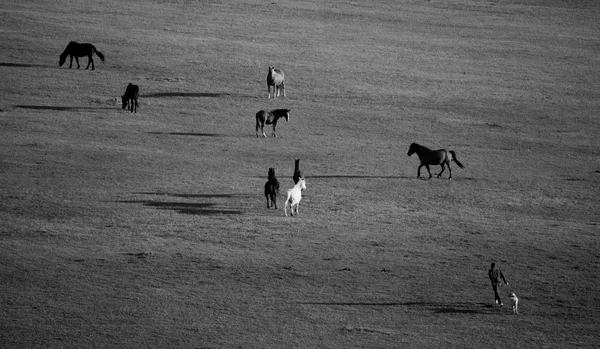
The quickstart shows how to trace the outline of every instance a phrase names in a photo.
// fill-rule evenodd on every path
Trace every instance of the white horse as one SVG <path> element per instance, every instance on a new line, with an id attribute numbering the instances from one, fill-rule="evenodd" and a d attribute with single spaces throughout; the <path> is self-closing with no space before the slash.
<path id="1" fill-rule="evenodd" d="M 277 69 L 273 67 L 269 67 L 269 70 L 267 78 L 268 94 L 268 98 L 272 97 L 271 96 L 271 86 L 273 86 L 273 98 L 279 97 L 281 91 L 283 93 L 283 97 L 285 97 L 285 74 L 283 70 Z"/>
<path id="2" fill-rule="evenodd" d="M 286 217 L 288 216 L 287 212 L 288 202 L 289 204 L 292 217 L 294 214 L 294 205 L 295 207 L 295 211 L 297 216 L 299 214 L 298 209 L 299 203 L 301 200 L 301 191 L 306 189 L 305 179 L 301 177 L 294 187 L 288 190 L 287 195 L 286 201 L 284 207 Z"/>

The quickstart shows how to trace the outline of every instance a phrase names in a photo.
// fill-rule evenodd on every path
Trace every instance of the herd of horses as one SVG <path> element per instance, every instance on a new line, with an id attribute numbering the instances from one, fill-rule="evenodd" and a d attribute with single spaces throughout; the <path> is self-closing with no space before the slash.
<path id="1" fill-rule="evenodd" d="M 409 148 L 407 155 L 417 154 L 420 162 L 417 171 L 417 178 L 420 178 L 420 172 L 423 165 L 428 170 L 429 178 L 433 178 L 429 166 L 441 166 L 441 170 L 437 175 L 438 179 L 448 166 L 449 179 L 453 178 L 450 163 L 455 162 L 460 168 L 464 168 L 463 164 L 458 160 L 455 151 L 443 149 L 433 150 L 413 142 Z M 97 55 L 104 63 L 105 56 L 90 43 L 80 43 L 71 41 L 60 55 L 59 60 L 59 66 L 63 65 L 69 56 L 71 69 L 74 57 L 78 68 L 80 68 L 78 57 L 88 57 L 88 64 L 85 69 L 89 69 L 90 64 L 94 71 L 93 54 Z M 288 217 L 288 205 L 292 216 L 299 214 L 298 208 L 300 203 L 302 190 L 306 190 L 306 182 L 299 166 L 300 159 L 296 159 L 293 179 L 295 186 L 288 190 L 284 207 L 284 213 Z M 266 138 L 264 131 L 265 124 L 273 126 L 272 137 L 276 137 L 276 127 L 278 119 L 283 118 L 289 122 L 290 109 L 275 109 L 270 111 L 262 110 L 256 113 L 256 136 L 259 137 L 259 128 L 262 136 Z M 285 74 L 283 70 L 269 66 L 267 77 L 268 98 L 271 98 L 271 87 L 273 98 L 281 96 L 285 98 Z M 280 184 L 276 177 L 274 168 L 269 168 L 267 181 L 264 187 L 264 191 L 267 201 L 267 208 L 273 207 L 277 210 L 277 200 Z M 137 113 L 139 93 L 139 86 L 129 83 L 124 94 L 121 98 L 122 109 L 129 108 L 132 113 Z"/>

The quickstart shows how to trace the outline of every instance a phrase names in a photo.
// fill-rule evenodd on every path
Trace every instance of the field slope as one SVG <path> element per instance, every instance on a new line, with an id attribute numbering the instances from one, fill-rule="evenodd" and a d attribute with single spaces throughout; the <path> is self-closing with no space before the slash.
<path id="1" fill-rule="evenodd" d="M 600 43 L 600 3 L 585 0 L 275 1 L 7 1 L 0 14 L 0 348 L 596 348 L 600 342 L 600 140 Z M 453 179 L 416 177 L 418 158 L 405 155 L 411 142 L 455 151 L 465 170 L 452 163 Z M 94 57 L 96 70 L 85 70 L 87 58 L 80 59 L 81 69 L 58 67 L 58 57 L 70 40 L 93 43 L 106 57 L 105 63 Z M 292 185 L 294 159 L 299 159 L 307 182 L 298 217 L 283 216 L 283 195 Z M 254 114 L 260 109 L 291 108 L 291 119 L 278 122 L 277 138 L 255 137 Z M 486 271 L 493 260 L 502 268 L 510 284 L 502 289 L 505 307 L 495 307 Z M 287 78 L 285 99 L 267 99 L 267 66 L 284 69 Z M 278 210 L 267 210 L 263 189 L 269 167 L 274 167 L 282 186 Z M 138 113 L 122 110 L 116 101 L 130 81 L 142 88 Z M 519 295 L 521 315 L 513 316 L 507 304 L 509 291 Z"/>

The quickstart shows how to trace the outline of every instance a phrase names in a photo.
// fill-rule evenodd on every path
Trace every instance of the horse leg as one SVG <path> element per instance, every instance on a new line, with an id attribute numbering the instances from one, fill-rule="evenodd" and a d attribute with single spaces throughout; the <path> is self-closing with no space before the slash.
<path id="1" fill-rule="evenodd" d="M 283 97 L 285 98 L 285 85 L 283 81 L 281 85 Z"/>
<path id="2" fill-rule="evenodd" d="M 441 171 L 437 174 L 437 178 L 440 178 L 445 169 L 445 162 L 443 162 L 439 165 L 441 166 Z"/>
<path id="3" fill-rule="evenodd" d="M 430 166 L 429 165 L 425 165 L 426 168 L 429 174 L 429 179 L 433 178 L 432 177 L 430 170 Z"/>
<path id="4" fill-rule="evenodd" d="M 275 193 L 273 193 L 271 198 L 272 206 L 274 206 L 275 209 L 277 209 L 277 197 Z"/>
<path id="5" fill-rule="evenodd" d="M 275 128 L 276 130 L 276 123 L 273 123 L 273 132 L 272 137 L 276 137 Z"/>
<path id="6" fill-rule="evenodd" d="M 271 87 L 272 86 L 268 85 L 268 99 L 272 98 L 271 97 Z"/>
<path id="7" fill-rule="evenodd" d="M 89 56 L 88 57 L 88 64 L 85 69 L 87 70 L 89 67 L 91 63 L 92 66 L 92 70 L 94 70 L 93 60 L 91 55 Z"/>
<path id="8" fill-rule="evenodd" d="M 77 65 L 78 70 L 80 67 L 80 65 L 78 61 L 78 57 L 76 55 L 75 58 Z"/>
<path id="9" fill-rule="evenodd" d="M 417 172 L 417 178 L 420 178 L 420 172 L 421 168 L 425 165 L 422 164 L 420 165 L 419 166 Z"/>
<path id="10" fill-rule="evenodd" d="M 69 68 L 72 68 L 73 57 L 74 56 L 70 55 L 70 64 Z"/>

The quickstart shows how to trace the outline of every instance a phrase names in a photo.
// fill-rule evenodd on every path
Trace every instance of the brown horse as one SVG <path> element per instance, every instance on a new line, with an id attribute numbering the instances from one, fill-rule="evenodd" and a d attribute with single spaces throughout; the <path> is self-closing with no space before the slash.
<path id="1" fill-rule="evenodd" d="M 303 175 L 299 165 L 300 161 L 300 159 L 295 159 L 295 168 L 293 176 L 293 180 L 296 185 L 301 177 L 302 179 L 303 177 Z"/>
<path id="2" fill-rule="evenodd" d="M 276 138 L 276 125 L 279 118 L 284 118 L 289 122 L 289 115 L 290 109 L 278 109 L 270 111 L 262 110 L 256 113 L 256 136 L 259 137 L 258 131 L 260 127 L 263 137 L 266 137 L 264 130 L 264 124 L 273 124 L 273 131 L 272 136 Z"/>
<path id="3" fill-rule="evenodd" d="M 121 98 L 122 102 L 122 109 L 126 109 L 129 104 L 129 108 L 131 112 L 133 112 L 137 113 L 138 100 L 139 96 L 139 87 L 130 83 L 129 83 L 124 94 Z"/>
<path id="4" fill-rule="evenodd" d="M 268 98 L 272 97 L 271 96 L 271 86 L 273 86 L 273 98 L 279 97 L 280 91 L 283 93 L 283 97 L 285 97 L 285 74 L 283 70 L 277 69 L 273 67 L 269 67 L 269 70 L 267 78 L 268 94 Z"/>
<path id="5" fill-rule="evenodd" d="M 269 168 L 268 176 L 268 180 L 265 184 L 265 195 L 267 202 L 267 208 L 273 207 L 277 210 L 277 198 L 279 191 L 279 183 L 275 175 L 275 168 Z"/>
<path id="6" fill-rule="evenodd" d="M 80 68 L 78 57 L 88 57 L 88 64 L 85 69 L 89 69 L 90 63 L 92 66 L 92 70 L 94 70 L 94 62 L 92 57 L 95 53 L 104 62 L 104 55 L 99 51 L 90 43 L 80 43 L 71 41 L 67 46 L 59 58 L 59 66 L 61 66 L 65 63 L 67 56 L 70 56 L 70 64 L 69 68 L 73 67 L 72 66 L 73 58 L 75 58 L 77 64 L 77 68 Z"/>
<path id="7" fill-rule="evenodd" d="M 445 149 L 433 150 L 415 143 L 412 143 L 409 148 L 407 155 L 410 156 L 415 153 L 418 155 L 420 162 L 417 173 L 417 177 L 420 177 L 420 171 L 423 166 L 425 166 L 429 174 L 429 178 L 432 178 L 429 165 L 441 165 L 441 172 L 436 176 L 439 178 L 445 170 L 445 165 L 448 166 L 450 180 L 452 177 L 450 163 L 453 160 L 460 168 L 464 168 L 463 164 L 459 162 L 454 151 L 449 151 Z"/>

